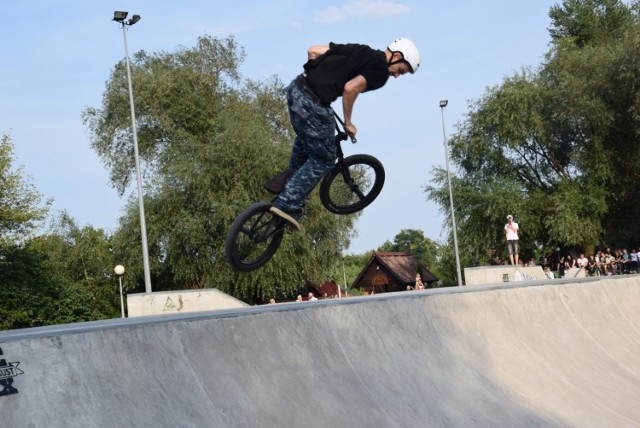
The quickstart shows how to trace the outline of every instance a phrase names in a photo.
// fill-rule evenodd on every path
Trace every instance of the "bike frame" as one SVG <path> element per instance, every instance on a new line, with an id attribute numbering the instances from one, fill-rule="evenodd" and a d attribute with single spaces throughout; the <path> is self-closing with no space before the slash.
<path id="1" fill-rule="evenodd" d="M 357 184 L 352 179 L 348 169 L 344 164 L 344 156 L 340 141 L 345 141 L 350 138 L 346 131 L 345 125 L 342 119 L 334 112 L 337 121 L 336 124 L 336 129 L 338 133 L 335 137 L 335 141 L 337 154 L 337 163 L 341 165 L 341 174 L 345 182 L 351 190 L 361 198 L 364 198 L 364 195 Z M 358 140 L 354 137 L 351 137 L 352 144 L 355 144 Z M 342 125 L 343 129 L 338 126 L 338 122 Z"/>

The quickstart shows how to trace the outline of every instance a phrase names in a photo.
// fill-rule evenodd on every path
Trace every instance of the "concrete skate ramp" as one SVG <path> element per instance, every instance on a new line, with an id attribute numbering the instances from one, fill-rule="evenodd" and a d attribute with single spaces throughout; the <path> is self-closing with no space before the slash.
<path id="1" fill-rule="evenodd" d="M 0 333 L 1 363 L 8 368 L 0 385 L 7 395 L 0 396 L 0 427 L 401 427 L 534 426 L 619 427 L 640 426 L 640 277 L 626 276 L 613 279 L 527 283 L 397 293 L 339 301 L 270 305 L 241 310 L 79 324 Z"/>

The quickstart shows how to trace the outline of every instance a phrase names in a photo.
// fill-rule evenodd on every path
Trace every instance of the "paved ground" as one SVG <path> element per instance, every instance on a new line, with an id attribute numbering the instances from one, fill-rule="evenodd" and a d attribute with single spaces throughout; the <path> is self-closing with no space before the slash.
<path id="1" fill-rule="evenodd" d="M 570 283 L 557 280 L 550 285 L 538 283 L 405 292 L 341 301 L 272 305 L 238 311 L 120 320 L 0 333 L 0 394 L 0 426 L 13 427 L 414 427 L 524 426 L 627 427 L 640 425 L 640 276 Z"/>

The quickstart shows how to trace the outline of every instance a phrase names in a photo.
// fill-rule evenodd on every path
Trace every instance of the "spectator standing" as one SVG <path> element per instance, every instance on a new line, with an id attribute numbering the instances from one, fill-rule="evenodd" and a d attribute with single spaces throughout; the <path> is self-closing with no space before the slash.
<path id="1" fill-rule="evenodd" d="M 507 241 L 507 247 L 511 264 L 514 265 L 518 265 L 519 263 L 518 254 L 519 250 L 518 246 L 519 236 L 518 238 L 519 225 L 513 219 L 513 215 L 507 215 L 507 222 L 504 227 Z"/>

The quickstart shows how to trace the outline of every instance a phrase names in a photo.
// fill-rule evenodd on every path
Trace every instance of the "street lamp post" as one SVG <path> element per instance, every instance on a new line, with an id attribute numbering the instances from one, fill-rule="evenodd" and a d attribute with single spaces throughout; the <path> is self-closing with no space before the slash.
<path id="1" fill-rule="evenodd" d="M 349 297 L 348 296 L 347 284 L 346 277 L 345 263 L 344 263 L 346 255 L 345 251 L 343 250 L 341 253 L 342 259 L 343 277 L 345 294 L 345 298 Z"/>
<path id="2" fill-rule="evenodd" d="M 122 276 L 125 272 L 125 268 L 121 265 L 117 265 L 114 269 L 115 274 L 118 276 L 121 305 L 121 317 L 125 319 L 124 304 L 123 295 L 122 280 Z"/>
<path id="3" fill-rule="evenodd" d="M 117 11 L 114 14 L 113 20 L 119 23 L 122 27 L 124 39 L 125 55 L 128 84 L 133 139 L 135 163 L 137 183 L 137 189 L 139 206 L 140 224 L 142 245 L 145 288 L 145 293 L 152 293 L 151 284 L 147 237 L 143 198 L 142 185 L 142 179 L 140 169 L 139 155 L 136 123 L 134 105 L 132 83 L 128 50 L 126 32 L 126 27 L 133 25 L 141 19 L 140 15 L 135 15 L 130 19 L 125 21 L 129 12 Z"/>
<path id="4" fill-rule="evenodd" d="M 458 248 L 457 235 L 453 197 L 451 178 L 449 165 L 448 146 L 447 138 L 445 129 L 444 114 L 444 109 L 448 104 L 448 100 L 441 100 L 439 104 L 441 110 L 443 133 L 445 152 L 446 167 L 447 171 L 449 192 L 452 227 L 453 228 L 454 248 L 456 261 L 458 286 L 462 286 L 462 281 L 460 261 Z"/>

